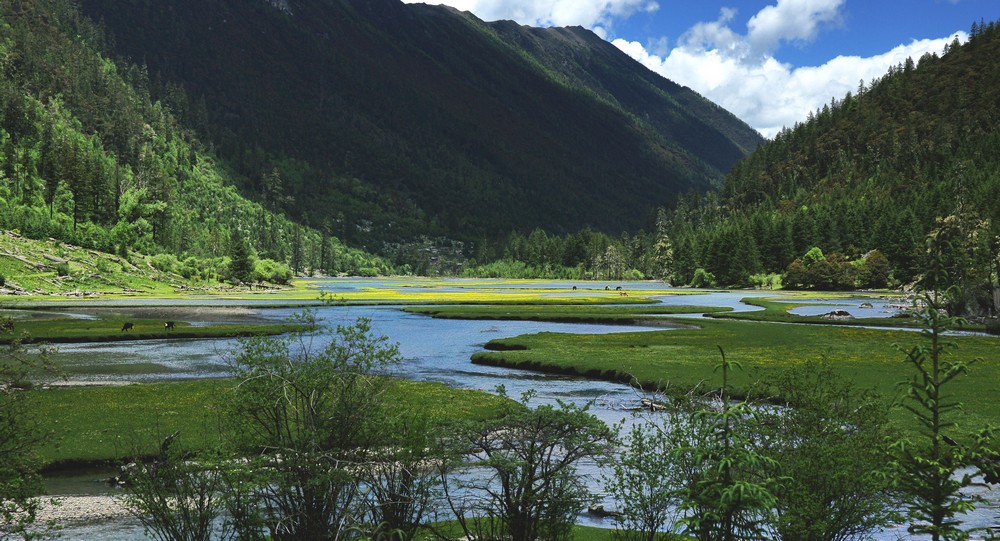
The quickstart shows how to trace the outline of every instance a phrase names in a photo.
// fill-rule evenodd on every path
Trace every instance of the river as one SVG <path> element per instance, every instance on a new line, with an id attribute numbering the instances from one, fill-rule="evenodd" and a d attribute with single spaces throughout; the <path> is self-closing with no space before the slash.
<path id="1" fill-rule="evenodd" d="M 663 328 L 511 321 L 470 321 L 437 319 L 405 313 L 392 306 L 323 306 L 314 307 L 318 318 L 329 325 L 348 324 L 360 317 L 370 318 L 374 331 L 398 343 L 404 361 L 395 368 L 394 375 L 410 379 L 442 382 L 455 387 L 492 391 L 502 383 L 513 398 L 528 390 L 535 392 L 534 403 L 551 403 L 557 400 L 579 403 L 593 402 L 592 412 L 607 423 L 629 422 L 633 417 L 619 406 L 637 401 L 637 391 L 624 385 L 472 364 L 468 359 L 491 339 L 541 332 L 588 333 L 646 332 Z M 225 355 L 237 345 L 234 340 L 201 339 L 62 345 L 52 359 L 59 365 L 75 368 L 75 380 L 100 382 L 111 380 L 146 381 L 180 378 L 218 377 L 225 374 Z M 360 280 L 334 279 L 315 281 L 320 290 L 336 294 L 370 288 L 409 287 L 408 291 L 458 291 L 485 287 L 515 293 L 522 287 L 516 283 L 454 280 L 443 286 L 415 286 L 404 280 Z M 61 533 L 62 538 L 75 540 L 94 539 L 122 540 L 143 539 L 141 527 L 133 520 L 116 520 L 65 528 Z M 761 309 L 739 302 L 744 296 L 761 296 L 761 292 L 713 292 L 700 295 L 667 295 L 656 297 L 666 304 L 730 307 L 741 312 Z M 97 473 L 49 479 L 49 491 L 56 496 L 104 492 L 94 481 Z M 838 300 L 836 308 L 861 311 L 867 318 L 877 313 L 892 315 L 888 300 L 861 298 Z M 571 282 L 532 282 L 530 288 L 544 288 L 559 296 L 573 294 Z M 990 494 L 992 510 L 978 511 L 969 523 L 988 525 L 997 516 L 995 495 Z M 297 309 L 260 307 L 258 315 L 278 321 L 291 315 Z M 662 284 L 635 282 L 624 285 L 631 292 L 662 289 Z M 581 514 L 580 523 L 608 527 L 612 522 Z M 898 530 L 881 533 L 879 541 L 897 539 L 906 531 Z M 598 473 L 592 463 L 583 467 L 583 473 L 596 479 Z M 233 301 L 204 300 L 198 303 L 224 305 Z M 875 304 L 872 308 L 860 308 L 865 301 Z M 588 294 L 580 289 L 574 294 Z M 142 367 L 137 370 L 121 367 Z"/>

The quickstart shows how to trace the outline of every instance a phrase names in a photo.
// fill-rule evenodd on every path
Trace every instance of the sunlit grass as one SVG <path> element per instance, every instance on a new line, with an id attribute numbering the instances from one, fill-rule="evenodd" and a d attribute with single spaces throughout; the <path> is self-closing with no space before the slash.
<path id="1" fill-rule="evenodd" d="M 839 374 L 856 382 L 861 387 L 875 389 L 888 399 L 899 394 L 898 383 L 913 376 L 903 352 L 925 340 L 916 332 L 813 325 L 802 325 L 708 320 L 698 322 L 700 327 L 663 331 L 588 335 L 541 333 L 493 341 L 486 347 L 498 350 L 478 353 L 473 357 L 476 362 L 581 375 L 621 381 L 633 380 L 648 386 L 687 388 L 700 384 L 718 384 L 719 346 L 725 350 L 727 359 L 740 362 L 746 369 L 734 376 L 735 385 L 745 392 L 754 381 L 767 379 L 780 370 L 812 361 L 829 360 Z M 996 422 L 996 415 L 1000 408 L 1000 395 L 996 392 L 1000 379 L 1000 338 L 959 336 L 948 338 L 959 347 L 948 354 L 957 360 L 982 359 L 972 365 L 971 375 L 955 379 L 949 392 L 966 405 L 960 423 L 970 427 L 983 427 Z M 899 411 L 895 419 L 909 428 L 914 428 L 910 417 Z"/>
<path id="2" fill-rule="evenodd" d="M 234 384 L 230 379 L 207 379 L 137 384 L 47 388 L 30 391 L 40 427 L 49 438 L 41 453 L 46 464 L 63 463 L 113 462 L 135 455 L 153 453 L 167 435 L 179 432 L 186 446 L 195 449 L 209 449 L 219 444 L 222 424 L 221 404 Z M 495 415 L 503 399 L 485 392 L 452 388 L 440 383 L 392 380 L 387 399 L 402 414 L 434 424 L 444 425 L 463 419 L 480 419 Z"/>

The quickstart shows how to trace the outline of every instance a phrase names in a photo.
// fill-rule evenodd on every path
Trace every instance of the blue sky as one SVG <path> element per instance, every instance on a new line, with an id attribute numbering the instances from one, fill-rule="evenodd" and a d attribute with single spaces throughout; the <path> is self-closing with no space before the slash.
<path id="1" fill-rule="evenodd" d="M 972 22 L 1000 20 L 1000 0 L 421 0 L 428 3 L 446 4 L 471 12 L 485 20 L 510 19 L 533 26 L 557 26 L 578 25 L 587 27 L 657 73 L 691 88 L 722 105 L 770 138 L 783 127 L 805 119 L 808 113 L 858 87 L 859 80 L 871 81 L 908 57 L 918 58 L 926 52 L 937 53 L 955 37 L 964 42 Z"/>

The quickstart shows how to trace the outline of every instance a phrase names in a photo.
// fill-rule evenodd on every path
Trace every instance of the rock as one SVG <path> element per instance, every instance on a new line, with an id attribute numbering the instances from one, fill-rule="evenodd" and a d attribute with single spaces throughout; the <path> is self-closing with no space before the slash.
<path id="1" fill-rule="evenodd" d="M 616 511 L 610 510 L 606 510 L 603 504 L 593 504 L 588 508 L 587 513 L 591 515 L 604 518 L 609 517 L 621 517 L 623 513 Z"/>

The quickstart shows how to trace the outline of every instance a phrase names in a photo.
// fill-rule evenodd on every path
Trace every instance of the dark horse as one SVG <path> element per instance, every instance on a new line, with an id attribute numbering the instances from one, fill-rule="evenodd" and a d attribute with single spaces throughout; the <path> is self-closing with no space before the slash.
<path id="1" fill-rule="evenodd" d="M 175 326 L 175 325 L 173 321 L 166 321 L 164 325 L 165 330 L 174 330 Z"/>
<path id="2" fill-rule="evenodd" d="M 135 329 L 134 328 L 134 324 L 131 322 L 125 322 L 122 327 L 121 331 L 123 332 L 127 331 Z"/>

